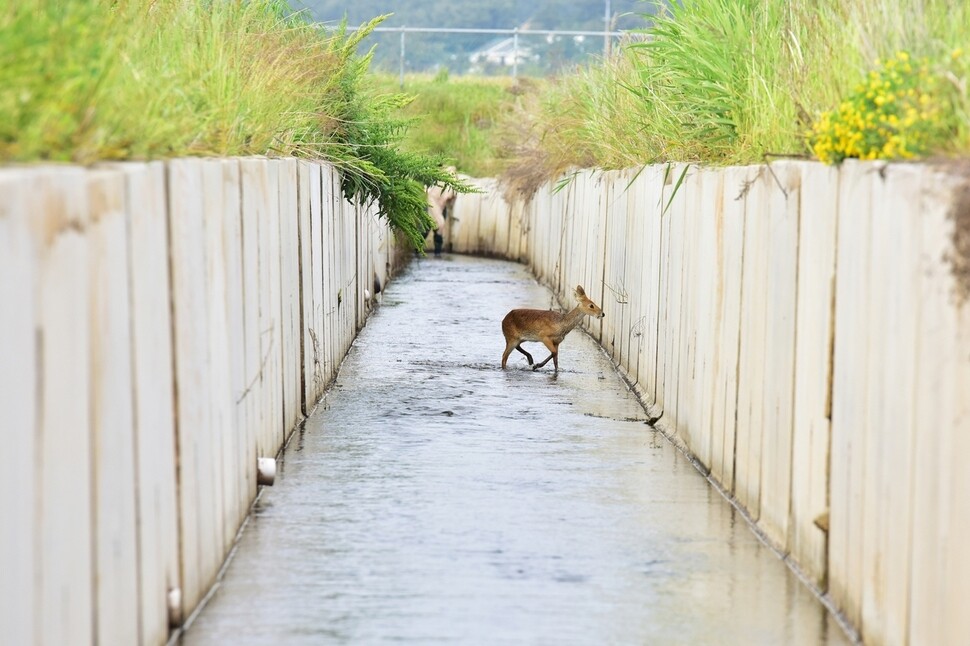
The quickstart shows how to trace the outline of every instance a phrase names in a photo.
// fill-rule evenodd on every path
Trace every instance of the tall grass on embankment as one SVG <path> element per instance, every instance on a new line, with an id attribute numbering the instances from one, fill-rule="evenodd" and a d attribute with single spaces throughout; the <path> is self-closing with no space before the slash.
<path id="1" fill-rule="evenodd" d="M 110 3 L 99 0 L 0 0 L 0 162 L 64 161 L 86 164 L 98 161 L 161 158 L 181 156 L 289 155 L 326 160 L 344 171 L 344 193 L 349 199 L 378 202 L 380 213 L 417 245 L 427 222 L 424 185 L 451 181 L 435 158 L 403 151 L 398 145 L 408 123 L 397 112 L 405 102 L 403 95 L 375 93 L 364 82 L 370 57 L 357 55 L 358 44 L 378 21 L 354 33 L 322 29 L 293 14 L 284 0 L 119 0 Z"/>
<path id="2" fill-rule="evenodd" d="M 503 166 L 498 143 L 498 124 L 511 110 L 516 96 L 528 90 L 535 82 L 507 77 L 451 76 L 444 70 L 436 74 L 406 74 L 402 87 L 399 77 L 385 74 L 374 75 L 376 86 L 383 92 L 401 91 L 413 99 L 404 109 L 404 114 L 413 120 L 402 143 L 403 148 L 413 152 L 443 156 L 461 172 L 476 177 L 490 177 L 498 174 Z"/>
<path id="3" fill-rule="evenodd" d="M 684 0 L 669 4 L 656 15 L 653 26 L 624 45 L 616 57 L 564 77 L 522 108 L 508 124 L 509 138 L 519 144 L 507 176 L 526 194 L 540 177 L 545 180 L 572 166 L 615 168 L 651 162 L 684 161 L 719 164 L 761 162 L 768 155 L 801 155 L 835 162 L 846 156 L 900 158 L 970 153 L 970 50 L 970 4 L 962 0 Z"/>

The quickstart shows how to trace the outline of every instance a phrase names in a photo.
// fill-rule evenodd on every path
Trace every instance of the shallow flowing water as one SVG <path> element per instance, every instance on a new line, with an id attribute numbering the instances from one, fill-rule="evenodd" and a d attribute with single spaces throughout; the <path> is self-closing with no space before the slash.
<path id="1" fill-rule="evenodd" d="M 762 545 L 741 517 L 664 437 L 647 426 L 645 413 L 598 346 L 580 330 L 572 332 L 560 348 L 560 372 L 529 370 L 522 355 L 513 352 L 507 372 L 499 369 L 504 343 L 499 322 L 511 307 L 550 307 L 550 294 L 516 264 L 450 256 L 416 262 L 391 285 L 345 361 L 334 386 L 287 449 L 275 487 L 265 489 L 221 585 L 182 639 L 183 644 L 469 643 L 594 644 L 848 644 L 836 622 L 768 547 Z M 536 360 L 548 355 L 541 345 L 533 344 Z M 611 303 L 600 303 L 609 317 Z"/>

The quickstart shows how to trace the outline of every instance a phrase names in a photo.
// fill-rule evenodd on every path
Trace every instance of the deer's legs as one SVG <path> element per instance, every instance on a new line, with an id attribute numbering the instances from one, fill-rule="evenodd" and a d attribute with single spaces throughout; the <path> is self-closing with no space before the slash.
<path id="1" fill-rule="evenodd" d="M 529 365 L 533 365 L 534 361 L 532 355 L 526 351 L 522 347 L 520 343 L 514 347 L 527 358 Z"/>
<path id="2" fill-rule="evenodd" d="M 511 340 L 507 340 L 507 344 L 502 356 L 501 366 L 503 370 L 506 368 L 507 361 L 510 354 L 516 345 L 514 340 L 509 339 Z"/>
<path id="3" fill-rule="evenodd" d="M 558 370 L 558 345 L 549 340 L 543 340 L 543 342 L 550 351 L 551 355 L 538 364 L 533 365 L 533 370 L 537 370 L 543 367 L 551 359 L 553 359 L 556 373 Z"/>

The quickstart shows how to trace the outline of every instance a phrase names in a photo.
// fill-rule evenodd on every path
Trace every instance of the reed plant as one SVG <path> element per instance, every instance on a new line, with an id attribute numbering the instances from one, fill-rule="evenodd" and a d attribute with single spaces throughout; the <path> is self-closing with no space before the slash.
<path id="1" fill-rule="evenodd" d="M 373 80 L 378 90 L 385 93 L 401 91 L 412 99 L 403 109 L 403 115 L 412 120 L 401 146 L 409 151 L 441 156 L 463 173 L 477 177 L 492 177 L 498 174 L 502 166 L 497 135 L 497 126 L 513 108 L 517 96 L 533 85 L 533 81 L 505 77 L 451 76 L 445 68 L 435 74 L 407 74 L 402 85 L 398 76 L 387 74 L 375 74 Z"/>
<path id="2" fill-rule="evenodd" d="M 345 196 L 352 200 L 377 203 L 381 214 L 417 245 L 428 225 L 424 187 L 437 182 L 467 190 L 441 168 L 441 158 L 404 152 L 399 145 L 409 122 L 398 113 L 406 99 L 401 95 L 376 93 L 365 81 L 371 57 L 357 54 L 359 44 L 381 18 L 354 32 L 325 29 L 292 12 L 284 0 L 116 0 L 110 3 L 97 0 L 0 0 L 0 162 L 65 161 L 86 164 L 102 160 L 150 159 L 181 156 L 292 155 L 329 161 L 343 170 Z"/>
<path id="3" fill-rule="evenodd" d="M 528 143 L 514 154 L 510 164 L 532 168 L 541 163 L 547 180 L 570 166 L 624 167 L 653 162 L 684 161 L 718 164 L 756 163 L 774 155 L 815 157 L 818 125 L 889 61 L 904 53 L 935 77 L 920 87 L 932 88 L 933 124 L 911 119 L 912 136 L 904 132 L 902 119 L 888 135 L 898 141 L 920 138 L 919 150 L 881 145 L 877 158 L 900 158 L 902 151 L 927 155 L 970 153 L 970 101 L 968 97 L 968 56 L 961 51 L 970 41 L 970 4 L 962 0 L 682 0 L 661 4 L 651 26 L 624 45 L 615 57 L 561 78 L 507 127 Z"/>

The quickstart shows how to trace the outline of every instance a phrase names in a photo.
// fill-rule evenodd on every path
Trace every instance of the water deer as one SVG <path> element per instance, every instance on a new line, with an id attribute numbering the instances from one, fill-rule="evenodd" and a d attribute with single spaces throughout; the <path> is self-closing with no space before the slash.
<path id="1" fill-rule="evenodd" d="M 515 309 L 509 312 L 502 321 L 502 328 L 506 341 L 506 347 L 502 357 L 502 368 L 505 369 L 509 355 L 514 348 L 525 356 L 534 370 L 541 369 L 551 358 L 558 373 L 558 347 L 568 333 L 578 325 L 584 316 L 591 316 L 602 319 L 605 315 L 603 310 L 587 297 L 582 286 L 577 286 L 574 293 L 578 302 L 577 306 L 566 314 L 549 310 L 523 309 Z M 532 355 L 522 348 L 521 344 L 526 341 L 543 343 L 550 351 L 551 355 L 538 364 L 534 363 Z"/>

